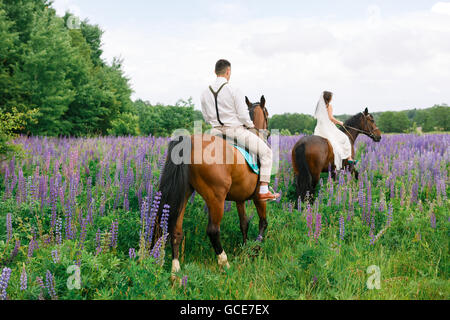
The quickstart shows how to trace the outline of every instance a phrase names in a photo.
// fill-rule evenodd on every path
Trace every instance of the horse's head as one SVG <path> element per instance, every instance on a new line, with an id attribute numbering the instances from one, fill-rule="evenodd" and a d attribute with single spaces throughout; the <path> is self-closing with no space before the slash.
<path id="1" fill-rule="evenodd" d="M 264 96 L 262 96 L 259 102 L 255 103 L 251 103 L 247 96 L 245 97 L 251 119 L 255 126 L 255 128 L 259 130 L 265 136 L 263 137 L 267 139 L 270 135 L 268 128 L 268 122 L 269 114 L 267 108 L 265 107 L 266 101 Z"/>
<path id="2" fill-rule="evenodd" d="M 362 120 L 361 123 L 361 128 L 364 132 L 367 135 L 371 138 L 376 142 L 379 142 L 381 139 L 381 132 L 378 127 L 377 127 L 374 119 L 372 115 L 369 112 L 367 107 L 362 114 L 363 114 Z"/>

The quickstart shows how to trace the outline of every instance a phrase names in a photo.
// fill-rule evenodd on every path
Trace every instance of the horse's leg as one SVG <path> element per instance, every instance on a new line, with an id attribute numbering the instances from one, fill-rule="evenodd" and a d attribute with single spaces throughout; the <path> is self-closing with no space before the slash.
<path id="1" fill-rule="evenodd" d="M 184 203 L 175 225 L 174 230 L 171 236 L 172 256 L 173 257 L 172 264 L 172 272 L 171 277 L 172 281 L 176 281 L 176 273 L 180 271 L 179 254 L 179 248 L 182 241 L 183 235 L 183 221 L 187 203 L 189 198 L 194 190 L 190 189 L 185 196 Z"/>
<path id="2" fill-rule="evenodd" d="M 268 225 L 267 219 L 266 216 L 266 211 L 267 203 L 265 202 L 254 200 L 254 204 L 255 204 L 260 221 L 259 222 L 259 234 L 257 240 L 258 241 L 262 241 L 266 230 Z"/>
<path id="3" fill-rule="evenodd" d="M 218 257 L 218 265 L 224 267 L 229 268 L 230 266 L 228 262 L 227 256 L 221 244 L 220 237 L 220 224 L 223 217 L 224 211 L 225 195 L 222 199 L 216 199 L 211 200 L 207 203 L 209 211 L 209 218 L 207 230 L 207 234 L 209 237 L 215 252 Z"/>
<path id="4" fill-rule="evenodd" d="M 236 202 L 237 209 L 240 221 L 240 228 L 243 235 L 243 243 L 245 244 L 247 240 L 248 231 L 249 225 L 249 220 L 246 215 L 245 208 L 245 202 Z"/>

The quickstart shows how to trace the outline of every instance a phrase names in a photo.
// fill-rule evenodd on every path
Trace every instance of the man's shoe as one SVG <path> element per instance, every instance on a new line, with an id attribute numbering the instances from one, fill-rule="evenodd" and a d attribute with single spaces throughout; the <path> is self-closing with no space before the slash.
<path id="1" fill-rule="evenodd" d="M 273 193 L 269 191 L 268 193 L 264 194 L 258 194 L 258 198 L 257 196 L 258 201 L 264 201 L 262 202 L 271 201 L 276 201 L 280 196 L 281 195 L 277 193 L 273 194 Z"/>

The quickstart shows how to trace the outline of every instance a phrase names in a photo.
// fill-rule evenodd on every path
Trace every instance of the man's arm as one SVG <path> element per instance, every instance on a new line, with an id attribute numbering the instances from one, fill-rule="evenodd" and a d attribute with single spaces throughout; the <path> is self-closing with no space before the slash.
<path id="1" fill-rule="evenodd" d="M 246 128 L 254 128 L 254 124 L 251 119 L 249 113 L 247 105 L 245 104 L 245 100 L 244 95 L 240 92 L 241 91 L 236 89 L 234 92 L 234 96 L 233 96 L 235 104 L 236 112 L 238 116 L 238 118 Z"/>

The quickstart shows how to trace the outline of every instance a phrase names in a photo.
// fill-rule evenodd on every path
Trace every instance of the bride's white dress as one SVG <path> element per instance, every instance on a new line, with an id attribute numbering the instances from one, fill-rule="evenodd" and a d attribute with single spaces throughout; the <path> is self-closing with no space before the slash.
<path id="1" fill-rule="evenodd" d="M 317 120 L 317 124 L 315 130 L 313 134 L 329 140 L 333 148 L 334 154 L 334 160 L 336 168 L 339 171 L 342 167 L 342 161 L 350 157 L 351 155 L 351 144 L 348 136 L 338 129 L 336 126 L 329 118 L 324 99 L 322 94 L 317 105 L 315 113 L 315 117 Z"/>

